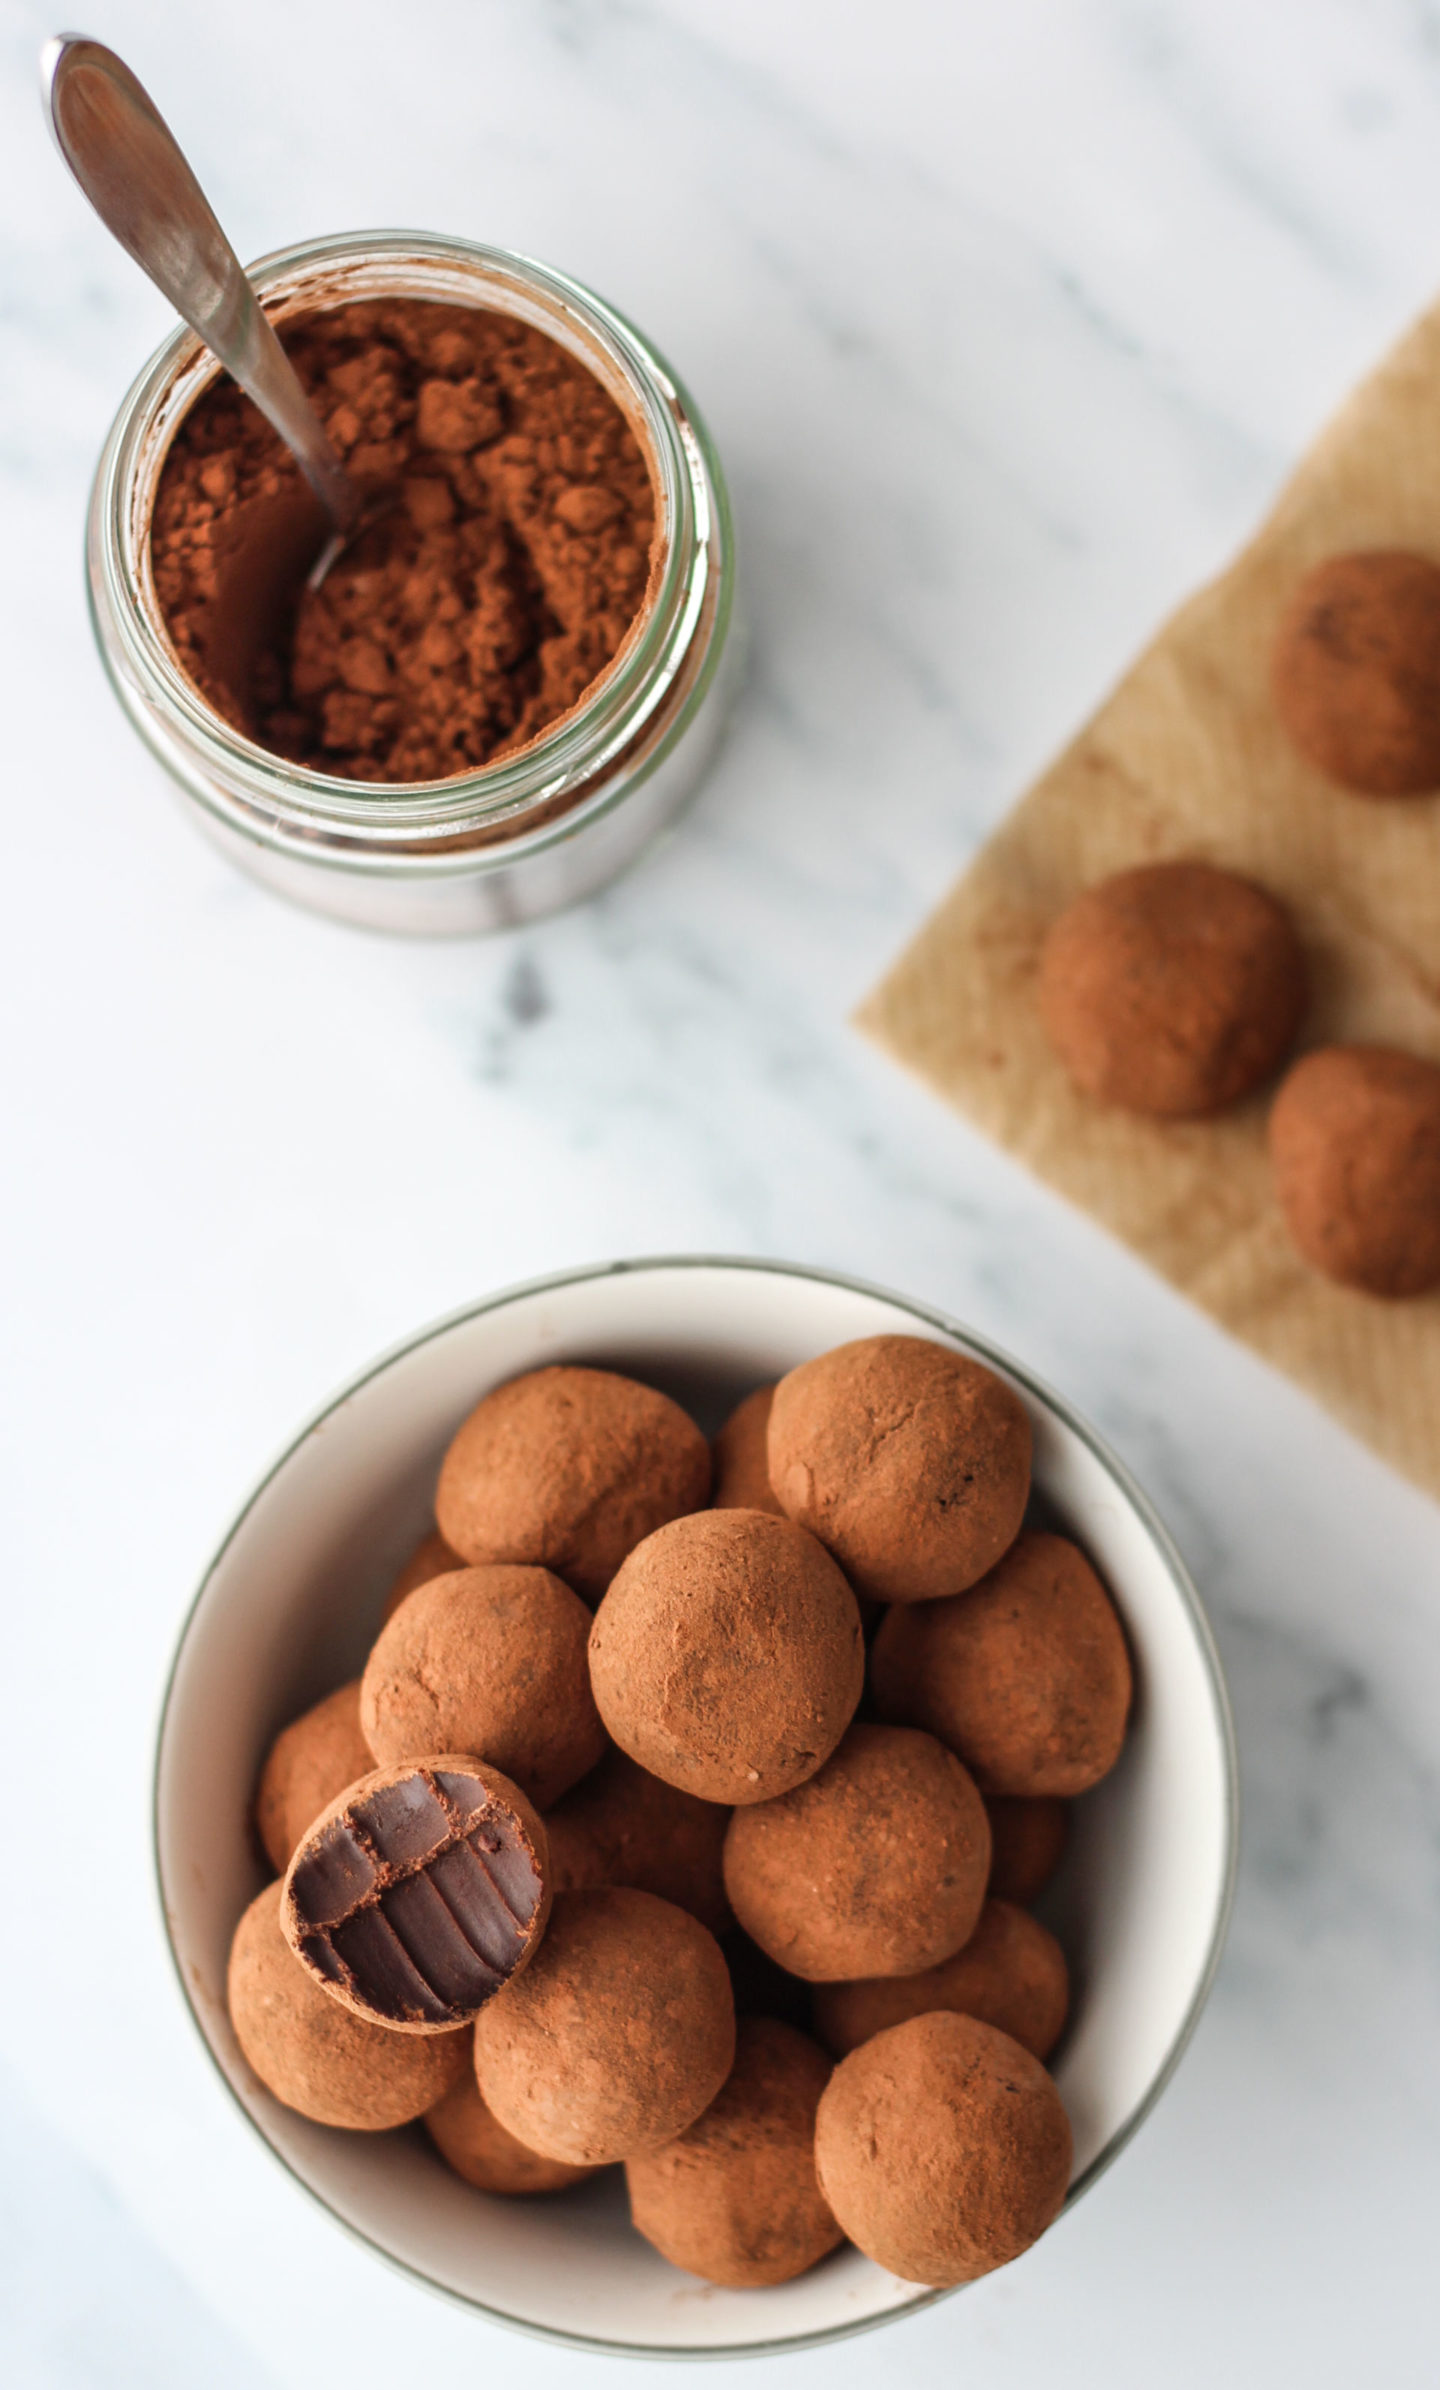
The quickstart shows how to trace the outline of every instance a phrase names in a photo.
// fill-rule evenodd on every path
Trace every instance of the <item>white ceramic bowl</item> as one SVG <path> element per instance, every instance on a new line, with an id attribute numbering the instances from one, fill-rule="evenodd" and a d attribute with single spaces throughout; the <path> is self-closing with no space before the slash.
<path id="1" fill-rule="evenodd" d="M 1136 1712 L 1121 1764 L 1079 1808 L 1058 1895 L 1074 1984 L 1074 2018 L 1054 2070 L 1075 2130 L 1072 2202 L 1097 2179 L 1151 2109 L 1191 2034 L 1218 1963 L 1233 1885 L 1237 1823 L 1235 1759 L 1227 1701 L 1210 1633 L 1181 1561 L 1142 1495 L 1099 1441 L 1062 1403 L 986 1344 L 919 1305 L 828 1274 L 766 1263 L 687 1259 L 604 1266 L 502 1293 L 422 1333 L 360 1376 L 303 1430 L 244 1506 L 204 1580 L 180 1639 L 160 1729 L 156 1786 L 156 1856 L 172 1952 L 197 2025 L 237 2102 L 283 2165 L 352 2233 L 412 2276 L 495 2319 L 579 2346 L 675 2356 L 770 2351 L 848 2334 L 934 2299 L 847 2249 L 791 2285 L 760 2291 L 717 2290 L 670 2268 L 629 2227 L 617 2170 L 557 2199 L 503 2202 L 469 2189 L 439 2163 L 420 2128 L 376 2138 L 316 2126 L 279 2106 L 247 2069 L 223 2003 L 227 1952 L 237 1918 L 262 1881 L 246 1822 L 257 1771 L 274 1731 L 313 1700 L 360 1669 L 389 1579 L 426 1526 L 438 1460 L 457 1424 L 487 1388 L 557 1359 L 609 1364 L 666 1387 L 711 1430 L 740 1393 L 836 1343 L 882 1331 L 920 1334 L 976 1355 L 1012 1381 L 1032 1414 L 1038 1491 L 1097 1562 L 1123 1615 L 1137 1669 Z"/>

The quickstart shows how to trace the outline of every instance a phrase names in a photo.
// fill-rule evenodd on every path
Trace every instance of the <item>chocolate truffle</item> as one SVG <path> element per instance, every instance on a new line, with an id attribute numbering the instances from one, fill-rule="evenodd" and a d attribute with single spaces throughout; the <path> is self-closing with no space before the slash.
<path id="1" fill-rule="evenodd" d="M 409 1593 L 434 1578 L 462 1568 L 465 1564 L 461 1556 L 452 1550 L 439 1533 L 432 1531 L 423 1538 L 395 1579 L 387 1595 L 381 1614 L 381 1625 L 386 1625 Z"/>
<path id="2" fill-rule="evenodd" d="M 630 1550 L 661 1524 L 697 1509 L 709 1498 L 710 1451 L 699 1430 L 678 1405 L 654 1389 L 612 1372 L 554 1365 L 512 1380 L 485 1397 L 456 1434 L 442 1464 L 436 1500 L 437 1524 L 449 1544 L 471 1563 L 512 1562 L 550 1567 L 593 1607 Z"/>
<path id="3" fill-rule="evenodd" d="M 783 1508 L 770 1485 L 766 1439 L 774 1392 L 774 1384 L 760 1387 L 746 1397 L 728 1417 L 712 1442 L 714 1481 L 711 1506 L 718 1509 L 747 1508 L 783 1515 Z"/>
<path id="4" fill-rule="evenodd" d="M 1270 1150 L 1279 1200 L 1291 1238 L 1306 1262 L 1342 1285 L 1391 1298 L 1418 1295 L 1440 1283 L 1440 1070 L 1425 1060 L 1393 1049 L 1357 1045 L 1322 1048 L 1298 1061 L 1277 1093 L 1269 1124 Z"/>
<path id="5" fill-rule="evenodd" d="M 938 1964 L 967 1942 L 979 1919 L 990 1862 L 990 1835 L 983 1804 L 966 1768 L 933 1737 L 900 1726 L 856 1725 L 818 1774 L 773 1801 L 737 1810 L 726 1833 L 725 1882 L 739 1924 L 786 1971 L 813 1981 L 841 1981 L 865 1975 L 909 1974 Z"/>
<path id="6" fill-rule="evenodd" d="M 347 1789 L 306 1831 L 284 1878 L 280 1925 L 292 1950 L 331 1997 L 357 2015 L 401 2033 L 429 2034 L 465 2021 L 527 1965 L 544 1930 L 549 1903 L 545 1829 L 523 1792 L 499 1771 L 467 1755 L 443 1753 L 376 1770 Z"/>
<path id="7" fill-rule="evenodd" d="M 717 1936 L 731 1923 L 722 1870 L 722 1849 L 730 1812 L 728 1807 L 696 1798 L 652 1776 L 622 1751 L 612 1748 L 597 1767 L 546 1816 L 553 1888 L 556 1892 L 623 1884 L 646 1891 L 687 1910 Z"/>
<path id="8" fill-rule="evenodd" d="M 1056 919 L 1045 941 L 1040 968 L 1040 1004 L 1046 1035 L 1075 1085 L 1087 1096 L 1134 1113 L 1161 1118 L 1208 1115 L 1250 1093 L 1275 1072 L 1295 1040 L 1308 998 L 1304 959 L 1289 918 L 1272 895 L 1245 878 L 1200 862 L 1178 861 L 1126 870 L 1085 891 Z"/>
<path id="9" fill-rule="evenodd" d="M 1022 2254 L 1052 2222 L 1064 2202 L 1072 2156 L 1071 2129 L 1055 2086 L 1039 2062 L 1007 2036 L 969 2016 L 934 2011 L 880 2033 L 840 2062 L 822 2097 L 817 2118 L 816 2157 L 820 2185 L 845 2234 L 880 2266 L 904 2279 L 940 2288 L 975 2279 Z"/>
<path id="10" fill-rule="evenodd" d="M 1272 653 L 1271 686 L 1276 711 L 1295 748 L 1328 779 L 1358 794 L 1373 797 L 1407 796 L 1440 788 L 1440 566 L 1416 553 L 1382 550 L 1334 555 L 1311 570 L 1300 583 L 1283 617 Z"/>
<path id="11" fill-rule="evenodd" d="M 927 2012 L 945 2010 L 974 2017 L 1011 2037 L 1038 2059 L 1045 2060 L 1058 2040 L 1068 2011 L 1068 1974 L 1063 1952 L 1052 1934 L 1025 1910 L 1006 1901 L 987 1898 L 974 1934 L 961 1950 L 938 1966 L 913 1975 L 871 1978 L 817 1987 L 813 1995 L 815 2026 L 826 2046 L 840 2058 L 882 2031 Z"/>
<path id="12" fill-rule="evenodd" d="M 910 1336 L 883 1335 L 843 1345 L 791 1371 L 776 1387 L 767 1437 L 771 1482 L 786 1512 L 827 1545 L 858 1592 L 887 1603 L 923 1601 L 959 1591 L 985 1573 L 1019 1531 L 1029 1490 L 1031 1441 L 1029 1418 L 1017 1395 L 992 1371 L 944 1346 Z"/>
<path id="13" fill-rule="evenodd" d="M 716 2095 L 734 2063 L 735 2018 L 728 1974 L 717 1941 L 687 1912 L 634 1888 L 618 1887 L 558 1894 L 548 1932 L 533 1964 L 479 2015 L 475 2036 L 475 2067 L 481 2095 L 504 2127 L 539 2154 L 583 2165 L 600 2165 L 666 2144 L 695 2120 Z"/>
<path id="14" fill-rule="evenodd" d="M 492 2116 L 481 2097 L 475 2078 L 469 2037 L 461 2036 L 467 2043 L 464 2075 L 425 2116 L 424 2125 L 442 2156 L 455 2172 L 476 2188 L 496 2195 L 532 2195 L 562 2190 L 589 2178 L 595 2170 L 544 2157 L 519 2142 Z"/>
<path id="15" fill-rule="evenodd" d="M 808 2270 L 844 2238 L 818 2188 L 814 2155 L 815 2116 L 830 2073 L 830 2063 L 812 2039 L 769 2018 L 747 2018 L 739 2024 L 734 2068 L 715 2100 L 681 2136 L 658 2151 L 630 2158 L 626 2168 L 632 2219 L 637 2229 L 671 2263 L 718 2285 L 748 2287 L 783 2283 Z"/>
<path id="16" fill-rule="evenodd" d="M 882 1716 L 926 1729 L 960 1755 L 985 1793 L 1073 1797 L 1099 1781 L 1119 1757 L 1129 1709 L 1132 1676 L 1123 1633 L 1110 1600 L 1086 1557 L 1070 1540 L 1051 1534 L 1025 1534 L 982 1583 L 950 1601 L 889 1614 L 878 1633 L 871 1656 L 871 1681 Z"/>
<path id="17" fill-rule="evenodd" d="M 1053 1876 L 1063 1855 L 1069 1832 L 1069 1811 L 1066 1802 L 1054 1797 L 1020 1798 L 992 1795 L 984 1801 L 992 1832 L 992 1863 L 988 1889 L 990 1896 L 1029 1907 Z"/>
<path id="18" fill-rule="evenodd" d="M 372 1769 L 374 1762 L 360 1725 L 358 1679 L 337 1689 L 285 1728 L 272 1745 L 262 1772 L 256 1798 L 256 1827 L 275 1872 L 283 1874 L 294 1848 L 309 1824 L 350 1784 Z"/>
<path id="19" fill-rule="evenodd" d="M 417 1587 L 376 1641 L 362 1679 L 359 1717 L 375 1760 L 383 1766 L 430 1750 L 472 1752 L 509 1777 L 544 1811 L 595 1765 L 606 1746 L 590 1687 L 587 1658 L 590 1613 L 568 1586 L 544 1568 L 498 1564 L 448 1573 Z"/>
<path id="20" fill-rule="evenodd" d="M 289 1948 L 280 1927 L 281 1883 L 271 1883 L 247 1908 L 236 1930 L 229 1959 L 228 2000 L 231 2020 L 243 2054 L 256 2075 L 282 2104 L 317 2122 L 357 2130 L 381 2131 L 413 2120 L 434 2105 L 469 2069 L 469 2035 L 463 2031 L 420 2037 L 396 2033 L 352 2014 L 330 1997 Z"/>
<path id="21" fill-rule="evenodd" d="M 596 1614 L 590 1637 L 590 1676 L 601 1717 L 613 1739 L 649 1772 L 706 1800 L 730 1804 L 763 1802 L 811 1775 L 835 1747 L 854 1711 L 864 1682 L 864 1649 L 858 1610 L 845 1577 L 817 1541 L 788 1520 L 749 1509 L 697 1513 L 656 1530 L 624 1563 Z"/>

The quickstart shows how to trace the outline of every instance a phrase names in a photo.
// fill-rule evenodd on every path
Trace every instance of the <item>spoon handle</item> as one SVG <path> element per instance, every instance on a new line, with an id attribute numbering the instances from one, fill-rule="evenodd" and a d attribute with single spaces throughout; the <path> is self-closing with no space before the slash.
<path id="1" fill-rule="evenodd" d="M 110 49 L 91 39 L 61 34 L 44 45 L 41 90 L 59 152 L 103 222 L 262 411 L 296 459 L 339 539 L 352 532 L 362 505 L 247 278 L 175 139 L 139 81 Z"/>

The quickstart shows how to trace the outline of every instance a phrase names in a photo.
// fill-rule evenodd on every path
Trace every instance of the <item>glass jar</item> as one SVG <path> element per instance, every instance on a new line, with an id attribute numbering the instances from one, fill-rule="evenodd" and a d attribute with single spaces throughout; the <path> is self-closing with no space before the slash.
<path id="1" fill-rule="evenodd" d="M 156 596 L 149 549 L 152 512 L 163 463 L 180 420 L 221 369 L 188 328 L 176 329 L 126 397 L 100 458 L 87 524 L 88 581 L 95 632 L 110 679 L 132 723 L 179 787 L 196 820 L 241 867 L 279 892 L 320 911 L 371 927 L 441 935 L 491 930 L 535 918 L 590 894 L 631 863 L 692 795 L 715 747 L 739 662 L 733 628 L 733 540 L 724 481 L 706 430 L 683 387 L 644 338 L 598 298 L 565 276 L 512 253 L 457 239 L 406 233 L 365 233 L 307 242 L 260 261 L 251 276 L 274 322 L 364 299 L 403 297 L 490 308 L 535 325 L 586 364 L 622 409 L 646 457 L 655 491 L 659 562 L 640 613 L 617 657 L 571 712 L 516 753 L 445 781 L 386 784 L 353 781 L 298 766 L 267 751 L 223 720 L 181 668 Z"/>

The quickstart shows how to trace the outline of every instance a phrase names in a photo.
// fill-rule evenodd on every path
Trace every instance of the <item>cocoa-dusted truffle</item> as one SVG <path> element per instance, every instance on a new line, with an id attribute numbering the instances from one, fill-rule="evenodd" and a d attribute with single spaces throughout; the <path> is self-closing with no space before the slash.
<path id="1" fill-rule="evenodd" d="M 482 2099 L 474 2075 L 472 2048 L 467 2040 L 465 2069 L 460 2079 L 422 2119 L 442 2157 L 465 2181 L 487 2193 L 507 2195 L 534 2195 L 565 2189 L 588 2178 L 596 2170 L 544 2157 L 515 2139 L 492 2115 Z"/>
<path id="2" fill-rule="evenodd" d="M 1020 2255 L 1051 2223 L 1063 2204 L 1073 2154 L 1070 2126 L 1055 2086 L 1039 2062 L 1007 2036 L 969 2016 L 933 2011 L 876 2035 L 836 2066 L 817 2116 L 816 2157 L 820 2185 L 845 2234 L 880 2266 L 904 2279 L 943 2288 L 977 2278 Z"/>
<path id="3" fill-rule="evenodd" d="M 1029 1907 L 1055 1874 L 1065 1849 L 1069 1830 L 1069 1812 L 1067 1803 L 1055 1797 L 1022 1798 L 993 1795 L 984 1800 L 992 1832 L 992 1862 L 988 1891 L 993 1897 Z"/>
<path id="4" fill-rule="evenodd" d="M 641 1890 L 619 1887 L 558 1894 L 548 1932 L 533 1964 L 479 2015 L 475 2035 L 475 2067 L 482 2097 L 507 2130 L 542 2154 L 576 2164 L 600 2165 L 663 2145 L 685 2129 L 713 2100 L 734 2063 L 735 2023 L 729 1977 L 716 1939 L 688 1913 Z"/>
<path id="5" fill-rule="evenodd" d="M 1049 1534 L 1025 1534 L 982 1583 L 954 1600 L 889 1613 L 878 1634 L 871 1654 L 871 1680 L 881 1716 L 924 1728 L 960 1755 L 985 1793 L 1072 1796 L 1099 1782 L 1120 1755 L 1131 1697 L 1131 1671 L 1123 1633 L 1110 1600 L 1084 1554 L 1069 1539 Z"/>
<path id="6" fill-rule="evenodd" d="M 639 2231 L 671 2263 L 722 2286 L 747 2287 L 776 2284 L 797 2277 L 839 2244 L 843 2236 L 818 2188 L 814 2155 L 815 2114 L 831 2070 L 825 2055 L 808 2036 L 770 2018 L 745 2018 L 738 2027 L 735 2066 L 714 2102 L 686 2132 L 662 2149 L 629 2159 L 626 2170 L 632 2220 Z"/>
<path id="7" fill-rule="evenodd" d="M 1390 1298 L 1419 1295 L 1440 1282 L 1440 1069 L 1418 1057 L 1385 1047 L 1332 1046 L 1310 1053 L 1294 1066 L 1277 1094 L 1268 1127 L 1277 1194 L 1291 1238 L 1306 1262 L 1343 1285 Z"/>
<path id="8" fill-rule="evenodd" d="M 1018 1396 L 995 1373 L 944 1346 L 910 1336 L 882 1335 L 843 1345 L 791 1371 L 775 1389 L 768 1433 L 770 1480 L 787 1514 L 814 1533 L 831 1550 L 857 1591 L 887 1603 L 921 1601 L 960 1591 L 991 1567 L 1019 1530 L 1029 1490 L 1032 1432 Z"/>
<path id="9" fill-rule="evenodd" d="M 773 1801 L 737 1810 L 726 1833 L 725 1882 L 738 1922 L 760 1947 L 791 1973 L 813 1981 L 839 1981 L 866 1975 L 908 1974 L 935 1965 L 968 1941 L 980 1914 L 990 1862 L 990 1834 L 981 1798 L 964 1766 L 932 1736 L 898 1726 L 854 1725 L 828 1763 L 806 1782 Z"/>
<path id="10" fill-rule="evenodd" d="M 376 1770 L 347 1789 L 308 1829 L 285 1875 L 280 1912 L 282 1931 L 293 1952 L 330 1996 L 355 2014 L 401 2033 L 429 2034 L 466 2020 L 527 1965 L 545 1928 L 549 1897 L 544 1826 L 524 1794 L 504 1774 L 467 1755 L 443 1753 Z"/>
<path id="11" fill-rule="evenodd" d="M 440 1575 L 415 1590 L 376 1641 L 362 1679 L 359 1716 L 375 1761 L 386 1765 L 426 1751 L 459 1750 L 481 1757 L 516 1782 L 543 1811 L 598 1762 L 606 1742 L 591 1692 L 586 1654 L 591 1614 L 567 1585 L 544 1568 L 499 1564 Z"/>
<path id="12" fill-rule="evenodd" d="M 608 1371 L 561 1365 L 537 1370 L 501 1386 L 485 1397 L 459 1429 L 442 1464 L 436 1500 L 437 1523 L 445 1539 L 471 1563 L 515 1562 L 549 1567 L 593 1606 L 623 1560 L 645 1536 L 669 1520 L 698 1509 L 709 1497 L 711 1466 L 706 1439 L 678 1405 L 654 1389 Z"/>
<path id="13" fill-rule="evenodd" d="M 333 2000 L 291 1952 L 280 1927 L 281 1883 L 273 1882 L 248 1906 L 236 1930 L 229 1959 L 227 2003 L 242 2053 L 257 2076 L 281 2103 L 322 2124 L 375 2132 L 406 2123 L 433 2106 L 469 2069 L 469 2035 L 463 2031 L 420 2037 L 396 2033 L 353 2014 Z"/>
<path id="14" fill-rule="evenodd" d="M 1295 1040 L 1308 998 L 1305 961 L 1287 913 L 1268 892 L 1245 878 L 1200 862 L 1176 861 L 1126 870 L 1081 893 L 1054 922 L 1045 941 L 1040 968 L 1040 1009 L 1049 1042 L 1079 1090 L 1100 1102 L 1151 1117 L 1207 1116 L 1247 1094 L 1274 1074 Z"/>
<path id="15" fill-rule="evenodd" d="M 1370 798 L 1405 796 L 1440 789 L 1440 565 L 1407 551 L 1381 550 L 1334 555 L 1306 573 L 1284 614 L 1272 653 L 1271 684 L 1277 714 L 1294 745 L 1329 781 Z"/>
<path id="16" fill-rule="evenodd" d="M 768 1426 L 774 1391 L 773 1383 L 756 1389 L 732 1411 L 711 1443 L 714 1475 L 713 1508 L 747 1508 L 783 1515 L 783 1509 L 770 1484 L 767 1449 Z"/>
<path id="17" fill-rule="evenodd" d="M 271 1747 L 262 1772 L 256 1796 L 256 1827 L 275 1872 L 283 1874 L 294 1848 L 309 1824 L 350 1784 L 370 1770 L 374 1763 L 360 1724 L 358 1679 L 337 1689 L 283 1729 Z"/>
<path id="18" fill-rule="evenodd" d="M 409 1593 L 435 1577 L 453 1572 L 465 1566 L 463 1558 L 452 1549 L 438 1532 L 432 1531 L 421 1540 L 391 1585 L 381 1613 L 381 1625 L 386 1625 Z"/>
<path id="19" fill-rule="evenodd" d="M 648 1771 L 707 1800 L 731 1804 L 764 1801 L 809 1776 L 833 1750 L 854 1711 L 864 1683 L 864 1650 L 857 1605 L 841 1571 L 813 1537 L 787 1519 L 748 1510 L 697 1513 L 656 1530 L 625 1562 L 596 1614 L 590 1637 L 590 1675 L 600 1714 L 612 1738 Z"/>
<path id="20" fill-rule="evenodd" d="M 827 2047 L 839 2058 L 885 2029 L 931 2011 L 945 2010 L 972 2016 L 1010 2036 L 1038 2059 L 1045 2060 L 1058 2040 L 1068 2011 L 1068 1974 L 1063 1952 L 1052 1934 L 1025 1910 L 1007 1901 L 987 1898 L 974 1934 L 960 1950 L 938 1966 L 913 1975 L 871 1978 L 817 1987 L 813 1996 L 816 2028 Z"/>
<path id="21" fill-rule="evenodd" d="M 721 1858 L 729 1808 L 691 1796 L 653 1776 L 622 1751 L 612 1748 L 600 1764 L 546 1816 L 553 1888 L 558 1892 L 621 1884 L 644 1890 L 687 1910 L 717 1936 L 730 1924 L 729 1904 L 724 1889 Z"/>

